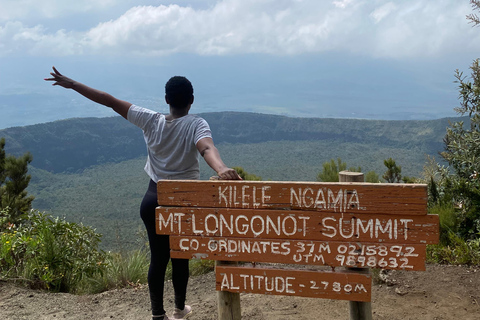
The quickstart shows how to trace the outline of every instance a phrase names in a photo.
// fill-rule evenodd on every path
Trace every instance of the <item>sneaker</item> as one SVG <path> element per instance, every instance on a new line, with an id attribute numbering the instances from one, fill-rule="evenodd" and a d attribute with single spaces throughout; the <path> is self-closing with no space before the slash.
<path id="1" fill-rule="evenodd" d="M 154 316 L 153 315 L 152 320 L 169 320 L 168 316 L 166 314 L 162 316 Z"/>
<path id="2" fill-rule="evenodd" d="M 192 310 L 191 306 L 187 305 L 186 304 L 183 310 L 182 310 L 175 308 L 175 310 L 173 314 L 173 319 L 184 319 L 188 317 L 192 312 Z"/>

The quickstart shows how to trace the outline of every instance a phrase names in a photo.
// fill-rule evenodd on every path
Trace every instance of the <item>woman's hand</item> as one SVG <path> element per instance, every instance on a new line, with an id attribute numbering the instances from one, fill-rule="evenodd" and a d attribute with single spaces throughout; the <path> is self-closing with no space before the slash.
<path id="1" fill-rule="evenodd" d="M 48 81 L 53 81 L 55 82 L 51 85 L 58 85 L 62 87 L 70 89 L 74 87 L 75 83 L 75 81 L 63 75 L 54 67 L 53 68 L 54 73 L 53 71 L 49 74 L 53 77 L 51 78 L 46 78 L 43 80 Z"/>
<path id="2" fill-rule="evenodd" d="M 206 137 L 199 140 L 196 145 L 198 150 L 203 158 L 207 163 L 217 174 L 221 180 L 242 180 L 242 179 L 235 170 L 226 166 L 223 162 L 218 151 L 213 142 L 212 138 Z"/>
<path id="3" fill-rule="evenodd" d="M 54 81 L 53 85 L 56 86 L 57 85 L 65 88 L 72 89 L 87 98 L 95 102 L 111 108 L 116 112 L 126 119 L 127 119 L 128 111 L 132 104 L 126 101 L 118 99 L 111 95 L 107 93 L 88 86 L 81 83 L 73 80 L 63 75 L 53 66 L 53 72 L 50 73 L 53 78 L 45 78 L 44 81 Z"/>
<path id="4" fill-rule="evenodd" d="M 218 172 L 217 173 L 221 180 L 243 180 L 234 169 L 228 167 Z"/>

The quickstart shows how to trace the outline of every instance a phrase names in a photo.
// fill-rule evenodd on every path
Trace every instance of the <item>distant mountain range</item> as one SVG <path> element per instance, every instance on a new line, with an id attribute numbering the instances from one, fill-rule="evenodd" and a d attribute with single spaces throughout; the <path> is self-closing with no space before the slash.
<path id="1" fill-rule="evenodd" d="M 145 163 L 146 151 L 141 130 L 120 117 L 105 118 L 80 118 L 0 130 L 0 137 L 6 137 L 6 152 L 19 155 L 27 151 L 32 153 L 34 159 L 29 171 L 32 177 L 28 190 L 35 198 L 33 204 L 34 208 L 92 226 L 104 235 L 101 245 L 106 249 L 126 249 L 138 246 L 141 241 L 142 227 L 137 212 L 149 179 L 142 169 Z M 216 144 L 226 165 L 243 167 L 247 172 L 260 176 L 265 180 L 289 181 L 315 181 L 325 161 L 340 158 L 350 167 L 361 167 L 363 172 L 374 171 L 381 177 L 386 169 L 383 164 L 384 159 L 391 157 L 402 167 L 402 175 L 421 177 L 426 155 L 438 156 L 443 149 L 443 139 L 449 119 L 418 121 L 399 121 L 299 118 L 250 113 L 223 112 L 201 114 L 210 124 Z M 207 179 L 215 173 L 201 160 L 201 179 Z"/>
<path id="2" fill-rule="evenodd" d="M 390 121 L 382 120 L 333 119 L 311 118 L 294 118 L 281 116 L 251 113 L 231 112 L 199 114 L 209 122 L 216 144 L 245 144 L 287 141 L 319 141 L 337 145 L 341 143 L 365 144 L 375 148 L 418 149 L 420 153 L 435 154 L 443 148 L 443 138 L 450 119 L 426 120 L 422 121 L 408 120 Z M 107 118 L 78 118 L 22 127 L 16 127 L 0 130 L 0 135 L 6 138 L 6 152 L 18 155 L 28 151 L 34 155 L 33 166 L 53 173 L 66 172 L 80 172 L 86 168 L 104 163 L 119 162 L 139 157 L 146 153 L 141 130 L 120 117 L 111 117 Z M 337 156 L 332 154 L 332 159 Z"/>

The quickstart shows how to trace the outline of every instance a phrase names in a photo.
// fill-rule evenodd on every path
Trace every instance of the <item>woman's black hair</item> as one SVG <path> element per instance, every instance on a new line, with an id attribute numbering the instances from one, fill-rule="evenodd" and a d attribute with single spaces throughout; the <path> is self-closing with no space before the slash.
<path id="1" fill-rule="evenodd" d="M 174 76 L 168 80 L 165 86 L 165 93 L 170 105 L 175 108 L 185 108 L 191 103 L 193 95 L 193 87 L 190 81 L 186 78 L 182 76 Z"/>

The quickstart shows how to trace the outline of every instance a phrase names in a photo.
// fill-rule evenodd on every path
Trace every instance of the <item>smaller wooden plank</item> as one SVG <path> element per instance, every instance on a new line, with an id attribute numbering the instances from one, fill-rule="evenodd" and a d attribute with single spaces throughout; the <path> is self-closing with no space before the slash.
<path id="1" fill-rule="evenodd" d="M 312 265 L 326 265 L 332 267 L 380 268 L 384 269 L 425 271 L 426 245 L 381 244 L 375 243 L 335 242 L 288 240 L 280 240 L 245 238 L 230 238 L 187 236 L 170 236 L 171 257 L 185 259 L 199 258 L 204 259 L 226 261 L 239 261 Z"/>
<path id="2" fill-rule="evenodd" d="M 220 291 L 225 291 L 243 293 L 265 294 L 310 297 L 329 299 L 357 301 L 367 302 L 371 300 L 371 279 L 370 275 L 366 274 L 347 272 L 311 271 L 286 269 L 274 269 L 243 267 L 216 266 L 216 289 Z"/>
<path id="3" fill-rule="evenodd" d="M 325 212 L 348 213 L 370 213 L 412 215 L 427 215 L 427 186 L 423 184 L 357 183 L 286 182 L 258 181 L 197 181 L 175 180 L 160 180 L 158 184 L 158 205 L 165 206 L 209 207 L 223 208 L 311 210 Z"/>
<path id="4" fill-rule="evenodd" d="M 308 211 L 280 210 L 240 209 L 170 207 L 169 207 L 156 207 L 156 222 L 157 234 L 183 235 L 277 239 L 290 239 L 328 241 L 370 242 L 416 244 L 426 244 L 439 243 L 439 215 L 409 216 L 381 215 L 377 214 L 331 213 Z"/>

